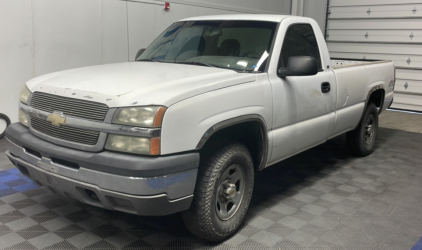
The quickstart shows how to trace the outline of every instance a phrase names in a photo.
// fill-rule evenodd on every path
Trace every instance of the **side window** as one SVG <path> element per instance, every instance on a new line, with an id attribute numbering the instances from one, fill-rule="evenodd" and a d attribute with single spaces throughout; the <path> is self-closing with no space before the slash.
<path id="1" fill-rule="evenodd" d="M 310 56 L 314 57 L 317 62 L 319 70 L 322 70 L 322 67 L 320 55 L 316 37 L 311 25 L 307 24 L 296 24 L 289 27 L 286 33 L 284 40 L 280 58 L 279 63 L 279 68 L 283 67 L 287 64 L 289 57 L 294 56 Z"/>

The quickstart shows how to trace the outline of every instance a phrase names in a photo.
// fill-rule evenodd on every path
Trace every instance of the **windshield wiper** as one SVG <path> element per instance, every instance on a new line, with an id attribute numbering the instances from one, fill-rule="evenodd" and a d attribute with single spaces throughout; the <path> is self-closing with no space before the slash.
<path id="1" fill-rule="evenodd" d="M 204 62 L 200 62 L 196 61 L 198 62 L 177 62 L 175 63 L 182 64 L 197 65 L 210 67 L 223 69 L 232 70 L 236 72 L 238 72 L 238 70 L 230 68 L 218 66 L 217 65 L 209 64 Z"/>
<path id="2" fill-rule="evenodd" d="M 160 61 L 155 60 L 153 59 L 147 58 L 145 59 L 135 60 L 139 62 L 139 61 L 143 61 L 156 62 L 162 62 Z"/>
<path id="3" fill-rule="evenodd" d="M 182 64 L 197 65 L 210 67 L 221 68 L 223 68 L 215 65 L 214 65 L 202 62 L 177 62 L 175 63 Z"/>

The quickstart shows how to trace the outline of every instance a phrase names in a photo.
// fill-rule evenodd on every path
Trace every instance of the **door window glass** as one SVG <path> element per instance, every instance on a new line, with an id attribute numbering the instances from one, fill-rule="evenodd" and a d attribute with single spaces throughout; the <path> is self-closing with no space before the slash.
<path id="1" fill-rule="evenodd" d="M 320 55 L 316 37 L 311 25 L 307 24 L 296 24 L 289 27 L 286 33 L 284 40 L 278 68 L 285 67 L 288 61 L 289 57 L 294 56 L 310 56 L 314 58 L 317 62 L 319 70 L 322 70 L 322 67 Z"/>

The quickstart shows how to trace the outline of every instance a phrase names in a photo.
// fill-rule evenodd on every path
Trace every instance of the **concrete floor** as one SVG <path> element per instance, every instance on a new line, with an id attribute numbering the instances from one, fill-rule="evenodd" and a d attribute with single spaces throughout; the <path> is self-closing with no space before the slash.
<path id="1" fill-rule="evenodd" d="M 380 116 L 379 125 L 381 127 L 388 128 L 398 130 L 407 131 L 411 132 L 422 133 L 422 113 L 408 113 L 401 111 L 393 110 L 389 110 L 385 112 Z"/>
<path id="2" fill-rule="evenodd" d="M 380 129 L 375 152 L 366 158 L 358 158 L 348 155 L 345 143 L 345 136 L 340 136 L 321 145 L 256 174 L 255 193 L 245 222 L 235 235 L 223 243 L 209 243 L 195 237 L 184 227 L 179 214 L 162 217 L 135 216 L 96 208 L 65 199 L 35 185 L 28 179 L 20 174 L 5 158 L 4 152 L 0 154 L 0 249 L 228 249 L 407 249 L 411 249 L 419 240 L 422 234 L 422 134 L 413 132 L 421 132 L 422 115 L 393 112 L 388 111 L 380 117 Z M 0 139 L 0 152 L 5 150 L 5 141 Z"/>

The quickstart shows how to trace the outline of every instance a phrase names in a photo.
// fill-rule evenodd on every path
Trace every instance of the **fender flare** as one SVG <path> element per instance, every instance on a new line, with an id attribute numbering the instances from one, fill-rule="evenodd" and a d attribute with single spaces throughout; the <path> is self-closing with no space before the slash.
<path id="1" fill-rule="evenodd" d="M 369 103 L 370 97 L 374 92 L 381 89 L 384 90 L 384 98 L 385 96 L 385 89 L 384 84 L 381 84 L 377 85 L 371 88 L 369 92 L 368 93 L 365 103 L 365 107 L 364 110 L 366 109 Z M 380 114 L 385 101 L 383 97 L 380 104 L 380 108 L 379 113 Z"/>
<path id="2" fill-rule="evenodd" d="M 363 109 L 361 117 L 359 121 L 359 122 L 355 128 L 356 129 L 359 125 L 362 119 L 366 109 L 369 103 L 370 97 L 375 91 L 382 89 L 385 91 L 385 88 L 383 84 L 379 84 L 371 88 L 369 92 L 368 93 L 365 103 L 364 109 Z M 382 110 L 382 108 L 384 104 L 384 98 L 382 98 L 380 108 L 378 112 L 380 112 L 377 114 L 380 114 Z"/>
<path id="3" fill-rule="evenodd" d="M 245 115 L 237 117 L 222 121 L 214 125 L 207 130 L 201 138 L 196 147 L 196 150 L 200 150 L 212 136 L 212 135 L 221 130 L 228 127 L 238 124 L 246 122 L 256 122 L 260 125 L 262 144 L 263 144 L 262 155 L 261 161 L 258 167 L 258 171 L 264 169 L 266 164 L 268 154 L 269 146 L 269 142 L 266 123 L 263 117 L 255 114 L 251 115 Z"/>

